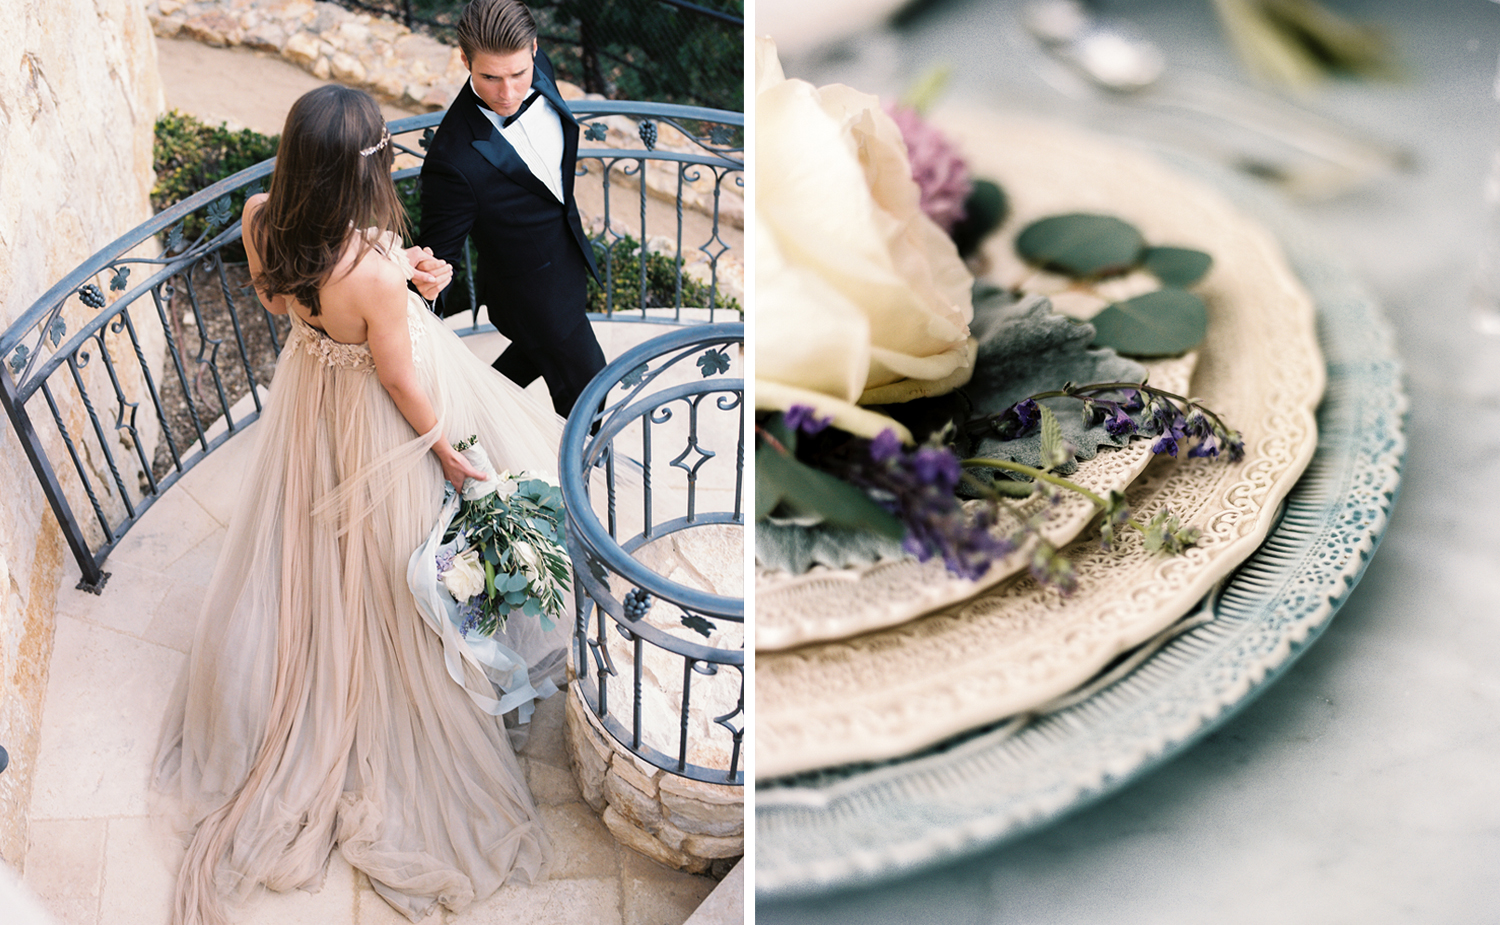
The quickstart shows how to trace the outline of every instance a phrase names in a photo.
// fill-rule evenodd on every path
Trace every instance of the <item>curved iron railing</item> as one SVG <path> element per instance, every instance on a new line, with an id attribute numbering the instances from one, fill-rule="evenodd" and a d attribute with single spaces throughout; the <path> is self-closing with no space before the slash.
<path id="1" fill-rule="evenodd" d="M 686 568 L 712 570 L 709 551 L 719 553 L 730 583 L 742 579 L 744 507 L 744 381 L 729 374 L 744 341 L 741 323 L 684 328 L 642 343 L 608 365 L 583 392 L 575 408 L 598 408 L 592 416 L 576 412 L 565 426 L 560 457 L 560 485 L 568 509 L 566 540 L 577 578 L 574 664 L 580 691 L 590 709 L 615 739 L 657 768 L 699 780 L 743 786 L 744 666 L 743 599 L 675 581 L 652 563 L 673 562 L 684 545 L 700 554 L 686 557 Z M 672 710 L 650 714 L 649 697 L 662 708 L 662 687 L 671 687 Z"/>
<path id="2" fill-rule="evenodd" d="M 79 588 L 99 592 L 107 578 L 102 562 L 139 517 L 188 470 L 256 419 L 287 325 L 263 309 L 234 260 L 240 236 L 239 205 L 264 186 L 274 164 L 268 161 L 234 174 L 127 231 L 59 280 L 0 335 L 0 399 L 83 574 Z M 594 319 L 680 323 L 712 321 L 727 311 L 719 294 L 719 260 L 731 249 L 720 234 L 720 198 L 726 184 L 742 188 L 741 114 L 664 104 L 584 100 L 569 104 L 585 128 L 578 176 L 599 173 L 604 213 L 595 234 L 606 284 L 605 310 Z M 612 220 L 613 195 L 627 180 L 641 181 L 653 165 L 676 175 L 674 304 L 651 306 L 644 271 L 636 305 L 619 307 L 613 300 L 613 280 L 627 270 L 630 231 Z M 396 120 L 389 127 L 399 152 L 420 159 L 442 112 Z M 708 267 L 709 295 L 705 307 L 683 305 L 684 248 L 697 247 Z M 685 242 L 683 198 L 695 183 L 710 207 L 706 239 Z M 626 192 L 638 210 L 642 268 L 651 249 L 647 183 Z M 691 151 L 659 150 L 660 125 L 677 127 L 691 142 Z M 589 146 L 628 126 L 642 143 L 639 149 Z M 475 307 L 463 335 L 492 331 Z M 398 182 L 414 181 L 421 168 L 408 160 L 393 174 Z"/>

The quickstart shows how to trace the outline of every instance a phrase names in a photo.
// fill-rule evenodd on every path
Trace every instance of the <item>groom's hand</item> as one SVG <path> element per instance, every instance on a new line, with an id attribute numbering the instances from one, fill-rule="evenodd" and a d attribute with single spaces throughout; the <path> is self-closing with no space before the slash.
<path id="1" fill-rule="evenodd" d="M 453 274 L 452 266 L 447 262 L 434 256 L 431 248 L 419 247 L 407 248 L 407 256 L 415 271 L 412 281 L 419 294 L 429 301 L 434 300 L 451 282 Z"/>

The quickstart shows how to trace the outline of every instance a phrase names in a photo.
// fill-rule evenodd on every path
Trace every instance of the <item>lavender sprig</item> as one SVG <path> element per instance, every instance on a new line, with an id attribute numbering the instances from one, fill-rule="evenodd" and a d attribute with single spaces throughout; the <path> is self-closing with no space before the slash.
<path id="1" fill-rule="evenodd" d="M 989 468 L 1019 474 L 1078 494 L 1095 505 L 1104 515 L 1101 525 L 1101 546 L 1111 549 L 1120 528 L 1129 527 L 1143 533 L 1148 551 L 1164 550 L 1176 554 L 1195 544 L 1202 534 L 1196 527 L 1184 527 L 1170 509 L 1164 508 L 1148 523 L 1141 523 L 1132 516 L 1123 494 L 1112 490 L 1108 498 L 1099 495 L 1081 484 L 1043 469 L 1003 459 L 971 458 L 960 462 L 964 468 Z M 987 490 L 986 486 L 974 479 L 973 484 L 978 490 Z"/>
<path id="2" fill-rule="evenodd" d="M 964 429 L 971 433 L 988 429 L 1007 441 L 1027 435 L 1039 421 L 1038 402 L 1050 398 L 1071 398 L 1081 401 L 1085 425 L 1103 424 L 1107 433 L 1120 439 L 1134 436 L 1155 437 L 1151 451 L 1176 457 L 1182 444 L 1191 443 L 1187 453 L 1189 457 L 1217 457 L 1222 450 L 1232 462 L 1242 461 L 1244 454 L 1243 436 L 1226 425 L 1221 417 L 1198 401 L 1152 386 L 1144 381 L 1096 383 L 1080 386 L 1068 382 L 1060 389 L 1037 393 L 997 413 L 975 418 L 965 424 Z"/>
<path id="3" fill-rule="evenodd" d="M 992 509 L 984 508 L 972 515 L 964 509 L 954 490 L 964 473 L 956 455 L 949 447 L 929 444 L 911 448 L 904 447 L 892 431 L 885 430 L 872 441 L 854 440 L 838 475 L 862 489 L 899 519 L 907 531 L 902 548 L 924 561 L 939 555 L 952 573 L 972 581 L 983 575 L 992 562 L 1016 549 L 1012 538 L 995 536 L 992 530 L 996 523 Z"/>

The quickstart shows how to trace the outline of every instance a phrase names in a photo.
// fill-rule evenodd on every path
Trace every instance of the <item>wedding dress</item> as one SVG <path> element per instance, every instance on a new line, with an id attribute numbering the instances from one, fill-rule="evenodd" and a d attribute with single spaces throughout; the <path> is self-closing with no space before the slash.
<path id="1" fill-rule="evenodd" d="M 338 343 L 294 314 L 255 437 L 257 444 L 199 620 L 187 665 L 173 695 L 154 769 L 153 787 L 191 840 L 179 879 L 174 923 L 215 922 L 262 884 L 274 890 L 318 888 L 334 847 L 397 909 L 416 921 L 438 903 L 456 911 L 509 881 L 532 882 L 545 875 L 552 851 L 502 721 L 483 712 L 448 674 L 440 638 L 423 622 L 406 582 L 407 559 L 432 529 L 445 493 L 442 469 L 381 387 L 367 346 Z M 449 440 L 477 435 L 498 469 L 527 470 L 554 479 L 561 418 L 472 354 L 412 293 L 407 314 L 416 368 Z M 567 638 L 567 622 L 546 633 L 532 620 L 514 616 L 505 641 L 540 675 L 562 669 Z M 476 667 L 465 664 L 467 688 L 488 686 Z M 412 274 L 403 251 L 393 246 L 387 255 Z"/>

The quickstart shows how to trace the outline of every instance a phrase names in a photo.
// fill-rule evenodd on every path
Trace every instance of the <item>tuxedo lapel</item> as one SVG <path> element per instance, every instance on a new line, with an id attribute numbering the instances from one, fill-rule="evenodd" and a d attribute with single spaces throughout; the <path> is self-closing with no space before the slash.
<path id="1" fill-rule="evenodd" d="M 462 107 L 465 119 L 474 135 L 471 145 L 487 161 L 511 181 L 536 194 L 555 202 L 555 198 L 544 182 L 534 175 L 514 148 L 479 110 L 480 102 L 466 81 L 454 105 Z M 564 131 L 565 149 L 568 132 Z"/>

